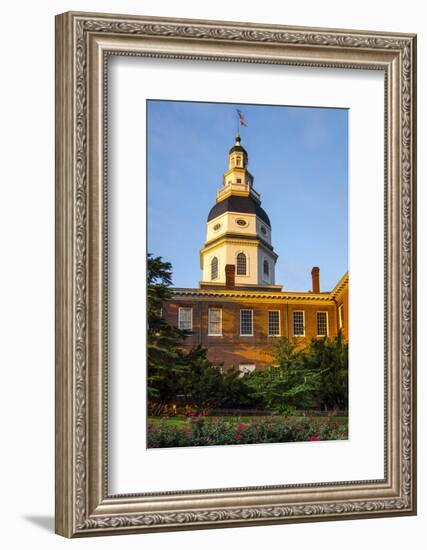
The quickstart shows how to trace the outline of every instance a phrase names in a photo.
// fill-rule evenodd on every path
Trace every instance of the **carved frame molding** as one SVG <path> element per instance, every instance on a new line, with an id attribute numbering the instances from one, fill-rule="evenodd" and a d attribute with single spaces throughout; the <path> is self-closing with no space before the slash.
<path id="1" fill-rule="evenodd" d="M 169 530 L 416 514 L 415 337 L 416 277 L 415 193 L 416 35 L 261 25 L 245 23 L 187 20 L 69 12 L 56 17 L 56 392 L 56 532 L 66 537 Z M 106 61 L 109 55 L 132 55 L 234 62 L 288 64 L 307 66 L 381 70 L 385 72 L 386 262 L 386 364 L 385 369 L 386 417 L 385 479 L 359 482 L 311 484 L 295 486 L 241 488 L 127 495 L 107 495 L 106 317 L 106 105 Z"/>

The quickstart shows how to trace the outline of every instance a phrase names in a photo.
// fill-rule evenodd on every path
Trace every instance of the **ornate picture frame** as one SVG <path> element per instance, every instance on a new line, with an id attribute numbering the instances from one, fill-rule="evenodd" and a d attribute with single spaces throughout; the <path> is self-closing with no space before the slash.
<path id="1" fill-rule="evenodd" d="M 416 513 L 416 190 L 416 36 L 411 34 L 306 28 L 217 21 L 205 21 L 69 12 L 56 17 L 56 511 L 56 533 L 68 537 L 273 524 L 280 523 L 412 515 Z M 385 72 L 384 122 L 385 202 L 385 422 L 384 479 L 211 490 L 114 495 L 108 493 L 107 358 L 106 210 L 107 146 L 107 58 L 112 55 L 221 61 L 376 70 Z"/>

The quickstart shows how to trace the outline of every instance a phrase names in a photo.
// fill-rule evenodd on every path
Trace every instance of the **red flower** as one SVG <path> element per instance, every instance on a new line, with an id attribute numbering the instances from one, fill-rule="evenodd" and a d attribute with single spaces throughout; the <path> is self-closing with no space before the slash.
<path id="1" fill-rule="evenodd" d="M 235 434 L 234 437 L 234 439 L 239 440 L 243 439 L 243 435 L 239 434 Z"/>
<path id="2" fill-rule="evenodd" d="M 317 436 L 313 435 L 309 436 L 309 440 L 312 441 L 321 441 L 319 433 Z"/>
<path id="3" fill-rule="evenodd" d="M 237 428 L 237 430 L 238 430 L 240 431 L 245 429 L 245 425 L 244 424 L 240 424 Z"/>

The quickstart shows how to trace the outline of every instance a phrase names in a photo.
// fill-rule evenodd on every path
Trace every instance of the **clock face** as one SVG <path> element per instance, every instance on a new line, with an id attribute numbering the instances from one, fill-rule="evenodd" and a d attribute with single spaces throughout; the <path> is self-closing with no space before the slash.
<path id="1" fill-rule="evenodd" d="M 236 222 L 239 226 L 246 226 L 247 224 L 246 220 L 242 219 L 237 219 Z"/>
<path id="2" fill-rule="evenodd" d="M 261 226 L 261 231 L 265 236 L 267 233 L 267 229 L 263 226 Z"/>
<path id="3" fill-rule="evenodd" d="M 213 229 L 214 231 L 218 231 L 221 227 L 221 225 L 222 224 L 218 223 L 214 225 Z"/>

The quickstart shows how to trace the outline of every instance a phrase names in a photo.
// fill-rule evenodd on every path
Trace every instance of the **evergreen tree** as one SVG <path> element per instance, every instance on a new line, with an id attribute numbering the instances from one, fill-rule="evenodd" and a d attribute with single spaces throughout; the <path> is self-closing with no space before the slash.
<path id="1" fill-rule="evenodd" d="M 153 414 L 161 414 L 167 405 L 173 401 L 179 390 L 179 380 L 186 368 L 178 362 L 181 356 L 180 349 L 183 340 L 189 333 L 167 323 L 162 315 L 162 309 L 165 301 L 171 298 L 172 268 L 171 263 L 163 261 L 161 257 L 154 257 L 148 253 L 147 264 L 147 356 L 148 364 L 147 381 L 148 397 Z"/>
<path id="2" fill-rule="evenodd" d="M 319 381 L 319 385 L 317 389 L 317 397 L 318 405 L 324 409 L 335 409 L 344 410 L 348 408 L 348 344 L 344 339 L 340 331 L 336 337 L 332 339 L 325 338 L 321 339 L 313 339 L 305 356 L 305 362 L 309 369 L 313 369 L 320 374 Z"/>

